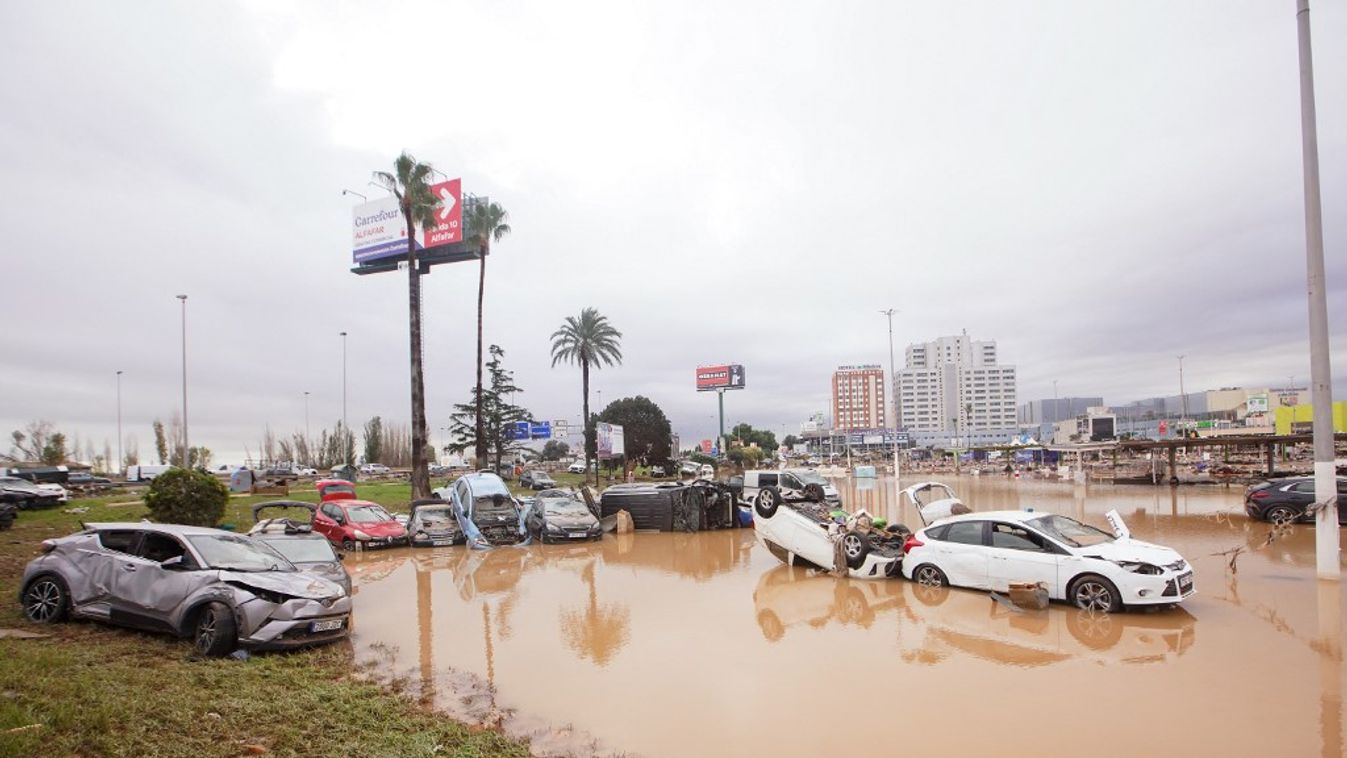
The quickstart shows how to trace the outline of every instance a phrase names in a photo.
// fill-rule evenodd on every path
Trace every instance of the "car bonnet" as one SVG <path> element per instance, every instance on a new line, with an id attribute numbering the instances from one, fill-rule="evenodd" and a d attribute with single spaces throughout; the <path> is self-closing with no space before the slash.
<path id="1" fill-rule="evenodd" d="M 1175 562 L 1183 558 L 1179 553 L 1170 548 L 1132 539 L 1118 539 L 1110 542 L 1073 549 L 1079 554 L 1088 557 L 1098 557 L 1112 561 L 1132 561 L 1149 563 L 1160 566 Z"/>
<path id="2" fill-rule="evenodd" d="M 223 581 L 235 583 L 296 597 L 310 599 L 322 599 L 341 596 L 345 594 L 342 588 L 330 580 L 308 571 L 290 572 L 243 572 L 227 570 L 220 570 L 220 577 Z"/>

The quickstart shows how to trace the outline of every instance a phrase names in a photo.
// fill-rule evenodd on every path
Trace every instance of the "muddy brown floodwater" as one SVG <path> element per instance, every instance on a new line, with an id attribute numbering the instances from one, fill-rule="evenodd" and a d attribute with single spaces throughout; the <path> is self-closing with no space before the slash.
<path id="1" fill-rule="evenodd" d="M 1055 603 L 1047 612 L 1007 613 L 979 592 L 958 589 L 927 592 L 904 580 L 853 581 L 786 567 L 757 545 L 752 530 L 683 534 L 608 535 L 599 543 L 469 551 L 462 547 L 355 555 L 348 563 L 356 583 L 354 640 L 360 661 L 387 677 L 401 677 L 450 714 L 533 738 L 537 753 L 629 753 L 654 756 L 885 754 L 1037 756 L 1068 753 L 1095 756 L 1343 756 L 1342 586 L 1314 579 L 1314 526 L 1297 526 L 1290 536 L 1239 558 L 1235 575 L 1213 553 L 1239 545 L 1258 547 L 1269 528 L 1244 518 L 1240 486 L 1137 487 L 1085 485 L 985 476 L 946 479 L 974 510 L 1030 507 L 1062 513 L 1105 527 L 1103 513 L 1117 508 L 1137 538 L 1173 546 L 1194 565 L 1198 594 L 1178 609 L 1094 617 Z M 839 483 L 845 503 L 917 525 L 915 514 L 897 512 L 890 481 Z"/>

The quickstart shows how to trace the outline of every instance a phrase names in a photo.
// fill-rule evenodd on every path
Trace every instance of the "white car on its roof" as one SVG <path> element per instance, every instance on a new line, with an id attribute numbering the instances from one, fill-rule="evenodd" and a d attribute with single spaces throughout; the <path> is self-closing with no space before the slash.
<path id="1" fill-rule="evenodd" d="M 1114 527 L 1114 535 L 1062 515 L 1033 511 L 997 511 L 962 514 L 942 519 L 918 531 L 904 544 L 903 575 L 923 585 L 949 585 L 1007 593 L 1010 583 L 1043 583 L 1051 599 L 1066 601 L 1088 611 L 1113 612 L 1128 606 L 1176 604 L 1194 595 L 1193 568 L 1181 555 L 1169 548 L 1132 539 L 1115 511 L 1107 514 Z"/>

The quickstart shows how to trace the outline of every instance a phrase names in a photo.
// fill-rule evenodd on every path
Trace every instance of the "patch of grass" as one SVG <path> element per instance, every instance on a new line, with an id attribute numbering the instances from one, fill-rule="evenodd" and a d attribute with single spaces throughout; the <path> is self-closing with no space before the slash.
<path id="1" fill-rule="evenodd" d="M 247 661 L 195 659 L 187 641 L 84 622 L 42 626 L 24 621 L 17 599 L 22 569 L 37 554 L 41 540 L 77 531 L 80 521 L 137 521 L 146 514 L 143 504 L 117 505 L 115 497 L 74 501 L 60 508 L 21 512 L 12 530 L 0 533 L 0 626 L 52 635 L 45 639 L 0 639 L 0 756 L 75 755 L 237 756 L 261 746 L 271 755 L 527 755 L 527 747 L 494 731 L 470 728 L 381 687 L 353 677 L 353 654 L 346 643 L 290 653 L 259 654 Z M 401 487 L 404 507 L 410 494 L 406 483 L 360 485 L 360 495 L 396 508 Z M 252 521 L 249 506 L 268 497 L 231 498 L 225 517 L 242 526 Z M 295 499 L 316 500 L 316 492 L 291 492 Z M 87 514 L 65 514 L 64 508 L 88 507 Z"/>

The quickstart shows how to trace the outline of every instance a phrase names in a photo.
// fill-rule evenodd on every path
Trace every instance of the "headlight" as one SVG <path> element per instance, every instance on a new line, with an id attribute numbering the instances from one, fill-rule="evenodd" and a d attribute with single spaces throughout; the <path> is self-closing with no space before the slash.
<path id="1" fill-rule="evenodd" d="M 547 523 L 546 526 L 546 530 L 550 533 L 564 533 L 564 529 L 556 524 Z"/>
<path id="2" fill-rule="evenodd" d="M 358 540 L 366 541 L 372 539 L 369 535 L 361 530 L 355 529 L 353 532 L 353 536 Z"/>
<path id="3" fill-rule="evenodd" d="M 1112 561 L 1117 565 L 1126 570 L 1135 573 L 1149 575 L 1159 575 L 1164 572 L 1160 567 L 1144 562 L 1122 561 Z"/>
<path id="4" fill-rule="evenodd" d="M 418 530 L 415 535 L 418 538 L 423 538 L 427 537 L 427 533 L 423 530 Z"/>

